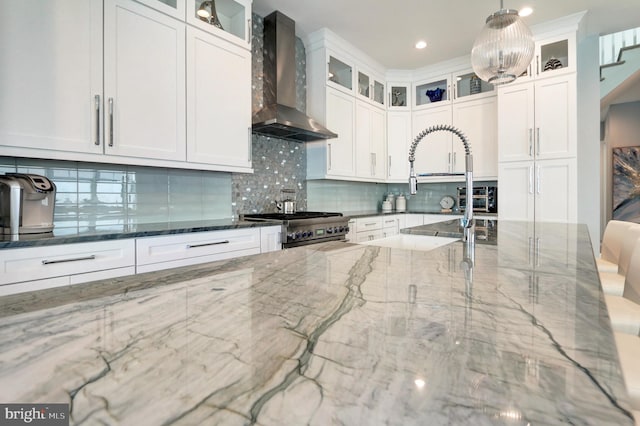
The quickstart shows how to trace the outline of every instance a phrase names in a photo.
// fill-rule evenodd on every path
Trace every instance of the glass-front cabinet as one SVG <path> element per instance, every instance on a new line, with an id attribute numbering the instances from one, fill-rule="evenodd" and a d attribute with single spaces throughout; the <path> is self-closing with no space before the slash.
<path id="1" fill-rule="evenodd" d="M 333 55 L 329 53 L 328 61 L 327 84 L 332 87 L 351 92 L 353 91 L 353 66 L 337 58 Z"/>
<path id="2" fill-rule="evenodd" d="M 365 98 L 380 106 L 385 105 L 385 85 L 382 81 L 382 79 L 377 78 L 367 71 L 362 70 L 358 70 L 357 75 L 357 95 L 360 97 Z"/>
<path id="3" fill-rule="evenodd" d="M 415 83 L 414 87 L 415 102 L 414 107 L 416 108 L 425 107 L 437 103 L 442 102 L 446 103 L 450 101 L 451 97 L 450 88 L 450 77 L 447 75 L 439 78 L 429 79 L 431 80 Z"/>
<path id="4" fill-rule="evenodd" d="M 568 72 L 574 72 L 576 69 L 576 56 L 575 35 L 568 35 L 564 36 L 540 40 L 536 42 L 536 76 L 548 76 Z"/>
<path id="5" fill-rule="evenodd" d="M 190 24 L 246 48 L 250 48 L 252 32 L 251 11 L 251 0 L 186 0 L 187 3 L 186 8 L 186 21 Z M 185 0 L 144 0 L 147 1 L 164 1 L 168 2 L 175 1 L 185 1 Z"/>
<path id="6" fill-rule="evenodd" d="M 467 100 L 473 98 L 478 98 L 486 96 L 495 95 L 495 88 L 493 85 L 482 80 L 471 70 L 467 70 L 453 74 L 454 88 L 454 100 L 458 101 Z"/>
<path id="7" fill-rule="evenodd" d="M 409 110 L 411 106 L 411 87 L 410 83 L 403 83 L 387 82 L 388 91 L 387 100 L 388 109 L 393 110 Z"/>
<path id="8" fill-rule="evenodd" d="M 178 19 L 183 21 L 185 14 L 185 0 L 139 0 L 139 2 L 159 11 Z"/>

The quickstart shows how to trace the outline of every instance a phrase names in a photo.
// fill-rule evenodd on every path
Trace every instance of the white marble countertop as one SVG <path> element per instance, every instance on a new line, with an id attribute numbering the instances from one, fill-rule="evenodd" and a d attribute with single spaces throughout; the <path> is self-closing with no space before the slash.
<path id="1" fill-rule="evenodd" d="M 500 222 L 496 245 L 477 245 L 470 251 L 459 241 L 428 251 L 409 251 L 395 248 L 332 242 L 184 268 L 0 298 L 0 402 L 71 403 L 71 424 L 175 425 L 549 425 L 554 424 L 633 425 L 632 419 L 586 227 L 581 225 L 540 225 Z"/>

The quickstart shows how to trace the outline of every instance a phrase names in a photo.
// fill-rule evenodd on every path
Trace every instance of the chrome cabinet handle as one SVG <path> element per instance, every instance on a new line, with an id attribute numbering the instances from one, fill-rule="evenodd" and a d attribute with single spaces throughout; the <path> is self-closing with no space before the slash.
<path id="1" fill-rule="evenodd" d="M 109 104 L 109 121 L 110 119 L 109 126 L 109 146 L 112 147 L 114 146 L 113 117 L 113 98 L 109 98 L 108 102 Z"/>
<path id="2" fill-rule="evenodd" d="M 228 240 L 223 240 L 225 241 L 220 241 L 208 243 L 194 244 L 190 244 L 186 245 L 186 247 L 187 249 L 200 247 L 217 245 L 228 244 L 231 242 Z"/>
<path id="3" fill-rule="evenodd" d="M 100 113 L 101 110 L 100 101 L 101 98 L 100 95 L 95 95 L 94 99 L 95 101 L 96 123 L 96 136 L 95 145 L 98 146 L 100 145 Z"/>
<path id="4" fill-rule="evenodd" d="M 541 188 L 540 190 L 541 183 L 540 170 L 540 166 L 537 166 L 536 169 L 536 193 L 539 194 L 541 193 Z"/>
<path id="5" fill-rule="evenodd" d="M 533 153 L 533 129 L 531 128 L 528 129 L 529 137 L 529 156 L 532 157 Z"/>
<path id="6" fill-rule="evenodd" d="M 327 144 L 328 148 L 328 170 L 330 171 L 332 168 L 332 163 L 331 161 L 332 157 L 331 144 L 329 143 Z"/>
<path id="7" fill-rule="evenodd" d="M 388 176 L 391 176 L 391 169 L 392 161 L 392 157 L 390 154 L 388 157 Z"/>
<path id="8" fill-rule="evenodd" d="M 452 172 L 452 155 L 450 151 L 448 154 L 448 163 L 449 171 Z"/>
<path id="9" fill-rule="evenodd" d="M 97 257 L 94 255 L 89 255 L 91 256 L 86 256 L 82 257 L 65 259 L 53 260 L 42 260 L 42 264 L 45 265 L 61 263 L 78 261 L 87 260 L 93 260 Z"/>
<path id="10" fill-rule="evenodd" d="M 533 166 L 529 166 L 529 194 L 533 194 Z"/>
<path id="11" fill-rule="evenodd" d="M 247 33 L 248 37 L 247 42 L 250 43 L 251 43 L 252 37 L 252 30 L 251 19 L 247 19 Z"/>
<path id="12" fill-rule="evenodd" d="M 537 138 L 537 144 L 536 151 L 537 149 L 536 155 L 539 156 L 540 154 L 540 144 L 541 146 L 540 137 L 540 128 L 538 127 L 536 128 Z"/>
<path id="13" fill-rule="evenodd" d="M 453 154 L 453 161 L 452 172 L 455 172 L 455 169 L 457 161 L 457 154 L 455 151 Z"/>
<path id="14" fill-rule="evenodd" d="M 536 55 L 536 74 L 539 75 L 540 73 L 539 57 L 540 56 Z"/>
<path id="15" fill-rule="evenodd" d="M 536 266 L 540 266 L 539 251 L 540 253 L 540 238 L 538 237 L 536 237 L 535 242 L 535 264 Z"/>

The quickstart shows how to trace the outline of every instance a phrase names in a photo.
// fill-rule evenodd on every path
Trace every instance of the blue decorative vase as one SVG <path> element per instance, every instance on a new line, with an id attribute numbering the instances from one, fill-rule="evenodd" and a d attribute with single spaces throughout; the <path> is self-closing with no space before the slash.
<path id="1" fill-rule="evenodd" d="M 437 88 L 434 90 L 428 90 L 427 89 L 426 94 L 429 98 L 431 102 L 435 102 L 443 100 L 442 99 L 442 97 L 445 92 L 445 89 Z"/>

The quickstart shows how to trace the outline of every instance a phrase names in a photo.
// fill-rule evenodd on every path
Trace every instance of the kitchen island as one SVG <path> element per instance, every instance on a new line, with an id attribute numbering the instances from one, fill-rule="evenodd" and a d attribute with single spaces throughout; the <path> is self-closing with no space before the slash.
<path id="1" fill-rule="evenodd" d="M 586 226 L 501 222 L 493 236 L 495 244 L 468 245 L 458 241 L 427 252 L 332 242 L 206 264 L 0 298 L 0 402 L 70 403 L 71 424 L 298 425 L 415 425 L 554 424 L 633 425 L 633 420 Z"/>

